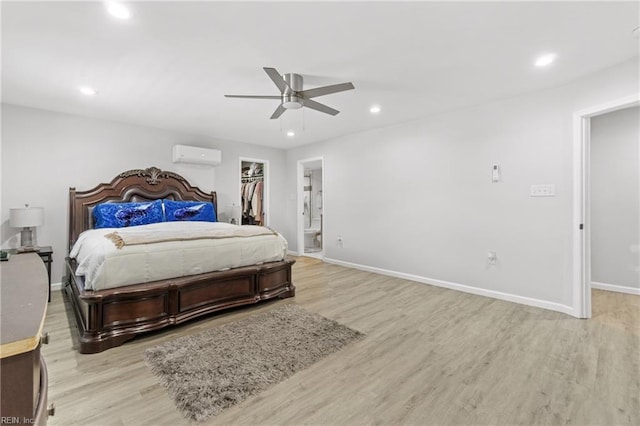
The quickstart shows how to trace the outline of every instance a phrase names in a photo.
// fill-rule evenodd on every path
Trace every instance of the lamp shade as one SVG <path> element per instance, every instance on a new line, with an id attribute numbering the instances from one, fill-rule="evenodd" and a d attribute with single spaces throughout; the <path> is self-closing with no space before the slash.
<path id="1" fill-rule="evenodd" d="M 10 209 L 10 226 L 18 228 L 29 227 L 41 226 L 43 224 L 44 220 L 43 208 L 37 207 L 27 207 L 21 208 L 14 208 Z"/>
<path id="2" fill-rule="evenodd" d="M 234 218 L 238 224 L 240 222 L 240 218 L 242 213 L 241 208 L 239 205 L 232 204 L 234 205 L 228 206 L 226 208 L 226 213 L 229 218 L 229 219 Z"/>

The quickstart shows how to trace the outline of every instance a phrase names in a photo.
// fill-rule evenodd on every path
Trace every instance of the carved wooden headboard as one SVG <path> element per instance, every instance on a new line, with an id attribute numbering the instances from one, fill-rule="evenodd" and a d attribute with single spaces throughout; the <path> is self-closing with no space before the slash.
<path id="1" fill-rule="evenodd" d="M 96 204 L 107 202 L 118 202 L 151 201 L 159 199 L 187 200 L 212 202 L 217 214 L 217 199 L 216 192 L 207 193 L 192 185 L 183 177 L 173 172 L 165 171 L 155 167 L 144 169 L 136 169 L 123 172 L 118 175 L 109 183 L 98 184 L 95 188 L 85 191 L 77 191 L 73 187 L 69 189 L 69 251 L 82 231 L 93 228 L 92 211 Z"/>

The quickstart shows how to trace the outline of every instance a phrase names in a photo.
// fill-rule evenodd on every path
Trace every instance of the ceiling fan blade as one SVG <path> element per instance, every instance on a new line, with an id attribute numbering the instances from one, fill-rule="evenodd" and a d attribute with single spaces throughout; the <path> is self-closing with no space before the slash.
<path id="1" fill-rule="evenodd" d="M 264 67 L 264 70 L 281 92 L 282 93 L 293 91 L 292 90 L 276 69 L 272 68 Z"/>
<path id="2" fill-rule="evenodd" d="M 286 110 L 282 104 L 280 104 L 276 109 L 270 118 L 272 119 L 276 119 L 280 117 Z"/>
<path id="3" fill-rule="evenodd" d="M 232 98 L 241 98 L 262 99 L 280 99 L 283 97 L 281 96 L 270 96 L 250 95 L 224 95 L 225 97 Z"/>
<path id="4" fill-rule="evenodd" d="M 348 83 L 344 83 L 304 90 L 298 93 L 299 96 L 308 99 L 315 97 L 339 92 L 349 90 L 351 90 L 355 88 L 351 82 L 346 82 Z"/>
<path id="5" fill-rule="evenodd" d="M 324 113 L 329 114 L 333 116 L 338 115 L 339 111 L 329 107 L 325 105 L 309 99 L 304 98 L 302 102 L 304 106 Z"/>

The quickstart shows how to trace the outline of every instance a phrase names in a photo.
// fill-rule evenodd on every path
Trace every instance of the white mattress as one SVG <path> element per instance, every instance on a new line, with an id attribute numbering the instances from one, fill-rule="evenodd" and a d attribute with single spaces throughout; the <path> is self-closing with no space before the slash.
<path id="1" fill-rule="evenodd" d="M 118 230 L 114 228 L 103 228 L 85 231 L 80 235 L 71 252 L 70 257 L 75 258 L 78 264 L 76 274 L 85 277 L 85 290 L 100 290 L 134 284 L 228 269 L 274 261 L 284 260 L 287 252 L 287 241 L 280 235 L 264 235 L 246 238 L 201 239 L 195 240 L 161 242 L 149 244 L 132 245 L 117 249 L 114 243 L 103 236 Z M 153 230 L 169 228 L 174 229 L 182 227 L 190 231 L 212 227 L 218 229 L 237 226 L 220 222 L 165 222 L 140 226 Z"/>

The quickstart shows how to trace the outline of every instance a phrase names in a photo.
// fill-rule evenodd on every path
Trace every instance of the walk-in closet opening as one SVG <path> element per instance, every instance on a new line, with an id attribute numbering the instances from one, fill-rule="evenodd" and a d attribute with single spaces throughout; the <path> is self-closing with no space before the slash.
<path id="1" fill-rule="evenodd" d="M 269 192 L 268 167 L 268 161 L 264 160 L 245 158 L 240 158 L 240 193 L 239 208 L 240 212 L 238 222 L 242 225 L 254 225 L 267 226 L 269 218 L 269 209 L 268 196 Z"/>

